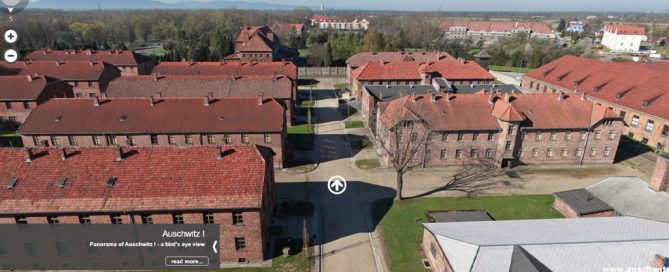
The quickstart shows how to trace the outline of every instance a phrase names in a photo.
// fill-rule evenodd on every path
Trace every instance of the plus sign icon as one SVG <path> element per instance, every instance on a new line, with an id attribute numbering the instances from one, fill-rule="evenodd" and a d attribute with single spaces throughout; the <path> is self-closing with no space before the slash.
<path id="1" fill-rule="evenodd" d="M 335 195 L 339 195 L 343 193 L 346 189 L 347 185 L 346 181 L 343 177 L 339 176 L 332 176 L 328 181 L 327 185 L 330 192 Z"/>
<path id="2" fill-rule="evenodd" d="M 4 38 L 7 43 L 14 43 L 17 41 L 18 35 L 16 31 L 12 30 L 7 30 L 4 35 Z"/>

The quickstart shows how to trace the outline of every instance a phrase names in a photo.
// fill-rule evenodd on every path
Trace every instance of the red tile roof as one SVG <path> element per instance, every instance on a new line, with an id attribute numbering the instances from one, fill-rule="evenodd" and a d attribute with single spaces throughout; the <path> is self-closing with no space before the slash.
<path id="1" fill-rule="evenodd" d="M 525 22 L 521 21 L 511 22 L 502 22 L 480 21 L 445 21 L 440 24 L 440 28 L 445 31 L 449 31 L 450 27 L 466 27 L 469 31 L 492 32 L 511 32 L 515 30 L 530 30 L 534 33 L 547 34 L 552 34 L 553 32 L 548 26 L 541 22 Z"/>
<path id="2" fill-rule="evenodd" d="M 430 95 L 421 95 L 407 96 L 387 103 L 379 118 L 382 125 L 386 127 L 392 127 L 399 119 L 395 117 L 399 114 L 405 118 L 420 118 L 426 121 L 432 130 L 439 131 L 496 130 L 500 128 L 495 118 L 507 121 L 522 121 L 521 126 L 525 128 L 538 129 L 584 129 L 590 127 L 603 119 L 619 119 L 618 115 L 607 108 L 595 104 L 576 95 L 566 95 L 563 100 L 558 100 L 558 94 L 513 94 L 509 96 L 509 103 L 506 102 L 506 96 L 495 95 L 490 103 L 491 96 L 487 94 L 452 94 L 435 96 L 435 102 L 431 101 Z M 412 113 L 407 115 L 407 111 Z"/>
<path id="3" fill-rule="evenodd" d="M 463 63 L 457 60 L 446 60 L 424 64 L 416 61 L 371 61 L 364 65 L 356 69 L 351 73 L 360 81 L 369 80 L 421 80 L 421 71 L 433 73 L 433 77 L 442 77 L 448 80 L 475 79 L 481 79 L 494 80 L 495 78 L 478 64 L 471 61 L 466 61 Z"/>
<path id="4" fill-rule="evenodd" d="M 610 23 L 605 26 L 605 31 L 608 32 L 614 33 L 620 35 L 645 35 L 645 28 L 641 26 L 626 25 L 622 24 L 621 24 Z"/>
<path id="5" fill-rule="evenodd" d="M 236 41 L 236 46 L 235 51 L 240 52 L 246 52 L 251 51 L 255 52 L 260 51 L 272 51 L 275 47 L 280 45 L 280 41 L 277 35 L 274 34 L 271 29 L 267 26 L 247 26 L 241 28 L 240 33 Z"/>
<path id="6" fill-rule="evenodd" d="M 13 100 L 31 100 L 29 101 L 37 100 L 46 88 L 49 83 L 57 81 L 55 79 L 43 76 L 21 75 L 16 76 L 0 76 L 0 100 L 12 101 Z"/>
<path id="7" fill-rule="evenodd" d="M 106 62 L 115 66 L 137 66 L 140 64 L 153 61 L 151 59 L 142 55 L 126 50 L 107 50 L 103 51 L 85 50 L 81 51 L 73 50 L 57 50 L 55 51 L 43 49 L 44 50 L 38 50 L 28 53 L 24 59 L 36 61 L 99 61 Z"/>
<path id="8" fill-rule="evenodd" d="M 119 134 L 148 133 L 243 133 L 282 132 L 284 127 L 282 106 L 273 99 L 265 99 L 263 105 L 258 105 L 258 98 L 231 98 L 215 99 L 209 106 L 205 106 L 205 98 L 161 98 L 151 107 L 150 98 L 124 98 L 104 99 L 100 100 L 99 106 L 95 106 L 94 99 L 88 98 L 55 98 L 39 106 L 33 110 L 24 123 L 19 129 L 19 133 L 26 135 L 102 134 L 109 133 Z M 122 116 L 126 117 L 124 121 Z"/>
<path id="9" fill-rule="evenodd" d="M 38 156 L 29 163 L 24 162 L 27 152 L 19 149 L 0 149 L 0 181 L 5 182 L 12 178 L 18 178 L 17 184 L 9 190 L 4 182 L 0 188 L 0 214 L 87 212 L 160 211 L 245 208 L 260 208 L 266 172 L 271 165 L 271 151 L 266 148 L 254 146 L 223 148 L 223 158 L 216 160 L 218 151 L 212 147 L 170 148 L 140 148 L 124 149 L 125 156 L 122 162 L 115 161 L 119 153 L 115 148 L 89 148 L 65 149 L 69 156 L 61 161 L 59 151 L 52 149 L 39 149 L 32 151 Z M 67 178 L 65 185 L 60 188 L 55 181 L 63 177 Z M 107 180 L 111 177 L 117 177 L 113 187 L 107 187 Z"/>
<path id="10" fill-rule="evenodd" d="M 107 63 L 95 61 L 21 61 L 10 64 L 4 61 L 0 63 L 0 75 L 30 75 L 37 74 L 44 75 L 66 81 L 96 81 L 100 79 L 105 71 L 105 68 L 109 68 L 115 71 L 119 71 L 111 65 Z"/>
<path id="11" fill-rule="evenodd" d="M 163 76 L 151 75 L 149 76 L 143 76 L 121 77 L 111 82 L 106 92 L 108 97 L 147 97 L 160 95 L 163 97 L 201 97 L 213 94 L 214 97 L 247 97 L 256 98 L 260 96 L 276 98 L 277 99 L 292 99 L 293 81 L 284 76 L 237 76 L 237 77 L 225 75 L 221 76 L 193 75 L 175 75 Z"/>
<path id="12" fill-rule="evenodd" d="M 596 60 L 570 56 L 565 56 L 526 74 L 527 77 L 572 90 L 576 89 L 580 92 L 592 97 L 606 101 L 613 104 L 632 109 L 669 120 L 669 75 L 669 71 L 662 71 L 661 69 L 646 67 L 640 64 L 630 63 L 603 62 Z"/>
<path id="13" fill-rule="evenodd" d="M 228 62 L 162 62 L 153 68 L 153 72 L 163 75 L 240 75 L 273 75 L 275 74 L 287 76 L 293 80 L 297 80 L 297 67 L 291 62 L 243 62 L 232 61 Z"/>
<path id="14" fill-rule="evenodd" d="M 408 61 L 412 60 L 424 63 L 443 60 L 454 59 L 451 55 L 446 52 L 438 51 L 431 51 L 427 52 L 361 52 L 352 56 L 346 61 L 349 66 L 356 68 L 361 66 L 371 61 Z"/>

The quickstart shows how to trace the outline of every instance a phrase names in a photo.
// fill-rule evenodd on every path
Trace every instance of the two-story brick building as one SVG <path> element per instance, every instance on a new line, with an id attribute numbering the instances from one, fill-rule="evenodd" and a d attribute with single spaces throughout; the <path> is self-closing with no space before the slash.
<path id="1" fill-rule="evenodd" d="M 120 76 L 120 71 L 112 65 L 105 62 L 95 61 L 29 61 L 21 61 L 10 64 L 5 62 L 0 62 L 0 75 L 4 76 L 11 75 L 43 75 L 66 82 L 72 86 L 75 97 L 93 97 L 98 96 L 105 91 L 109 83 L 114 79 Z"/>
<path id="2" fill-rule="evenodd" d="M 0 129 L 4 129 L 18 128 L 19 125 L 24 122 L 31 110 L 53 97 L 73 97 L 72 87 L 66 83 L 49 77 L 29 75 L 20 75 L 16 76 L 0 76 Z"/>
<path id="3" fill-rule="evenodd" d="M 398 51 L 400 52 L 380 52 L 373 51 L 369 52 L 361 52 L 352 56 L 346 60 L 347 68 L 347 80 L 351 86 L 353 83 L 353 77 L 352 72 L 359 67 L 364 65 L 371 61 L 415 61 L 423 63 L 445 60 L 452 60 L 454 59 L 449 53 L 441 51 L 406 52 Z"/>
<path id="4" fill-rule="evenodd" d="M 624 133 L 630 138 L 660 150 L 666 150 L 669 143 L 669 63 L 660 62 L 654 63 L 626 63 L 604 62 L 596 60 L 571 56 L 565 56 L 528 73 L 524 77 L 521 85 L 524 89 L 540 93 L 560 92 L 586 94 L 588 99 L 610 109 L 621 116 L 627 125 L 624 129 Z"/>
<path id="5" fill-rule="evenodd" d="M 220 258 L 224 265 L 259 263 L 266 259 L 269 246 L 269 227 L 274 191 L 273 152 L 268 148 L 255 145 L 244 146 L 176 148 L 170 147 L 138 148 L 74 148 L 0 149 L 0 179 L 4 182 L 0 188 L 0 224 L 218 224 L 220 228 Z"/>
<path id="6" fill-rule="evenodd" d="M 106 93 L 107 97 L 129 98 L 134 97 L 202 97 L 209 96 L 215 98 L 254 98 L 262 97 L 275 99 L 284 107 L 288 124 L 292 118 L 292 109 L 294 105 L 294 96 L 296 87 L 293 80 L 283 75 L 184 75 L 166 75 L 155 74 L 147 76 L 122 77 L 112 81 Z"/>
<path id="7" fill-rule="evenodd" d="M 478 64 L 472 61 L 461 60 L 445 60 L 423 63 L 415 61 L 371 61 L 359 67 L 352 72 L 352 88 L 357 97 L 360 98 L 363 85 L 417 85 L 421 84 L 426 85 L 432 84 L 433 78 L 443 78 L 454 84 L 492 84 L 496 78 Z"/>
<path id="8" fill-rule="evenodd" d="M 615 113 L 607 108 L 595 104 L 577 95 L 551 94 L 446 94 L 413 95 L 387 102 L 380 103 L 377 120 L 376 139 L 379 145 L 384 145 L 392 149 L 399 133 L 399 141 L 425 142 L 424 147 L 420 147 L 415 158 L 425 167 L 484 163 L 499 166 L 507 166 L 521 164 L 576 164 L 613 163 L 622 131 L 623 123 Z M 383 152 L 384 162 L 389 162 L 389 152 Z"/>
<path id="9" fill-rule="evenodd" d="M 214 98 L 210 97 L 192 98 L 88 98 L 52 99 L 33 110 L 18 131 L 26 147 L 46 146 L 51 147 L 154 146 L 174 146 L 187 147 L 191 146 L 240 145 L 259 145 L 271 147 L 277 155 L 275 161 L 277 168 L 284 164 L 284 146 L 286 131 L 283 106 L 272 98 Z"/>
<path id="10" fill-rule="evenodd" d="M 106 50 L 98 51 L 89 49 L 80 51 L 78 50 L 57 50 L 43 49 L 30 52 L 25 57 L 26 60 L 39 61 L 85 61 L 106 62 L 116 67 L 121 72 L 121 76 L 128 76 L 145 75 L 150 74 L 153 68 L 154 64 L 152 59 L 137 53 L 127 50 Z"/>
<path id="11" fill-rule="evenodd" d="M 248 62 L 268 62 L 284 60 L 289 60 L 298 55 L 297 51 L 293 49 L 284 47 L 281 44 L 280 38 L 267 26 L 245 26 L 240 29 L 240 33 L 235 41 L 235 52 L 225 57 L 225 60 Z"/>

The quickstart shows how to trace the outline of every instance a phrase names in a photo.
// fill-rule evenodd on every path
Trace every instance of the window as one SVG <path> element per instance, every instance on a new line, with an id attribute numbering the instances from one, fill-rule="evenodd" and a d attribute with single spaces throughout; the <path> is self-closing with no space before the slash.
<path id="1" fill-rule="evenodd" d="M 577 157 L 581 157 L 583 154 L 583 148 L 577 148 L 575 154 Z"/>
<path id="2" fill-rule="evenodd" d="M 26 217 L 24 216 L 19 216 L 15 217 L 15 220 L 16 224 L 26 224 L 28 223 Z"/>
<path id="3" fill-rule="evenodd" d="M 511 141 L 507 141 L 505 145 L 505 150 L 507 151 L 512 149 L 512 143 Z"/>
<path id="4" fill-rule="evenodd" d="M 565 140 L 571 140 L 572 135 L 571 132 L 565 132 Z"/>
<path id="5" fill-rule="evenodd" d="M 126 142 L 128 146 L 134 146 L 135 144 L 134 139 L 132 135 L 127 135 L 126 138 Z"/>
<path id="6" fill-rule="evenodd" d="M 51 136 L 50 139 L 53 146 L 58 146 L 58 140 L 56 136 Z"/>
<path id="7" fill-rule="evenodd" d="M 477 141 L 479 137 L 479 133 L 473 133 L 472 138 L 473 141 Z"/>
<path id="8" fill-rule="evenodd" d="M 546 157 L 549 158 L 553 158 L 554 152 L 553 148 L 548 148 L 547 150 Z"/>
<path id="9" fill-rule="evenodd" d="M 230 135 L 226 134 L 225 136 L 224 134 L 224 140 L 225 144 L 229 144 L 232 143 L 232 142 L 231 138 L 232 139 Z"/>
<path id="10" fill-rule="evenodd" d="M 524 155 L 524 150 L 525 152 L 524 148 L 521 147 L 517 152 L 517 157 L 523 157 Z"/>
<path id="11" fill-rule="evenodd" d="M 515 126 L 514 125 L 510 125 L 508 129 L 508 135 L 513 135 L 515 130 Z"/>
<path id="12" fill-rule="evenodd" d="M 643 137 L 641 141 L 643 144 L 648 144 L 649 141 L 648 138 Z"/>
<path id="13" fill-rule="evenodd" d="M 447 158 L 447 150 L 443 149 L 440 152 L 440 159 L 444 160 L 445 159 Z"/>
<path id="14" fill-rule="evenodd" d="M 589 152 L 590 157 L 593 157 L 597 155 L 597 149 L 594 147 L 593 146 L 590 150 L 590 154 Z"/>
<path id="15" fill-rule="evenodd" d="M 580 141 L 582 141 L 586 140 L 587 136 L 587 133 L 585 132 L 581 132 L 579 138 Z"/>
<path id="16" fill-rule="evenodd" d="M 78 98 L 83 97 L 83 93 L 78 92 L 75 94 L 75 98 L 76 97 Z"/>
<path id="17" fill-rule="evenodd" d="M 88 86 L 88 87 L 92 87 L 93 85 L 94 84 L 90 81 L 87 82 Z"/>
<path id="18" fill-rule="evenodd" d="M 100 140 L 100 136 L 93 136 L 93 145 L 100 145 L 102 144 Z"/>
<path id="19" fill-rule="evenodd" d="M 612 130 L 609 133 L 608 138 L 609 140 L 613 140 L 616 139 L 617 134 L 616 131 Z"/>
<path id="20" fill-rule="evenodd" d="M 437 251 L 435 246 L 434 243 L 430 243 L 430 251 L 433 258 L 436 258 L 436 253 Z"/>
<path id="21" fill-rule="evenodd" d="M 532 152 L 532 156 L 533 158 L 537 158 L 539 153 L 539 152 L 538 148 L 533 148 Z"/>
<path id="22" fill-rule="evenodd" d="M 457 137 L 457 141 L 462 141 L 464 137 L 464 134 L 462 133 L 458 133 Z"/>
<path id="23" fill-rule="evenodd" d="M 190 134 L 186 134 L 184 135 L 185 141 L 185 143 L 188 145 L 192 145 L 193 143 L 192 139 L 192 135 Z"/>
<path id="24" fill-rule="evenodd" d="M 72 136 L 68 136 L 68 141 L 70 146 L 77 146 L 77 144 L 76 137 Z"/>
<path id="25" fill-rule="evenodd" d="M 665 137 L 669 136 L 669 125 L 664 125 L 661 133 L 661 136 Z"/>
<path id="26" fill-rule="evenodd" d="M 624 111 L 620 111 L 620 114 L 619 114 L 622 119 L 624 120 L 625 116 L 626 116 L 626 112 Z"/>
<path id="27" fill-rule="evenodd" d="M 267 143 L 271 143 L 272 139 L 271 138 L 271 134 L 266 133 L 264 136 L 264 142 Z"/>
<path id="28" fill-rule="evenodd" d="M 10 102 L 5 102 L 6 109 L 12 109 L 12 103 Z"/>
<path id="29" fill-rule="evenodd" d="M 245 237 L 236 237 L 234 238 L 235 242 L 235 249 L 238 251 L 245 250 L 246 248 L 246 246 Z"/>
<path id="30" fill-rule="evenodd" d="M 108 135 L 108 140 L 109 144 L 113 146 L 117 146 L 118 144 L 117 137 L 112 135 L 110 135 L 109 137 Z"/>
<path id="31" fill-rule="evenodd" d="M 489 148 L 485 150 L 485 158 L 492 158 L 492 149 Z"/>
<path id="32" fill-rule="evenodd" d="M 145 213 L 141 215 L 142 224 L 153 224 L 152 215 L 149 213 Z"/>
<path id="33" fill-rule="evenodd" d="M 157 145 L 159 144 L 158 135 L 154 134 L 151 134 L 150 136 L 151 144 L 153 145 Z"/>
<path id="34" fill-rule="evenodd" d="M 83 214 L 85 215 L 79 215 L 79 220 L 80 224 L 91 224 L 90 216 L 87 214 Z"/>
<path id="35" fill-rule="evenodd" d="M 239 211 L 235 212 L 232 212 L 232 219 L 233 225 L 243 225 L 244 223 L 243 217 L 243 213 Z"/>
<path id="36" fill-rule="evenodd" d="M 646 125 L 645 130 L 647 132 L 652 132 L 654 128 L 654 121 L 650 120 L 648 120 Z"/>
<path id="37" fill-rule="evenodd" d="M 120 214 L 111 214 L 110 216 L 111 224 L 122 224 L 122 219 Z"/>
<path id="38" fill-rule="evenodd" d="M 561 157 L 567 157 L 568 155 L 568 149 L 566 148 L 562 148 L 561 155 Z"/>
<path id="39" fill-rule="evenodd" d="M 30 105 L 29 102 L 23 102 L 23 105 L 24 109 L 30 109 Z"/>
<path id="40" fill-rule="evenodd" d="M 443 133 L 442 136 L 442 140 L 443 142 L 447 142 L 448 140 L 448 133 Z"/>
<path id="41" fill-rule="evenodd" d="M 457 149 L 456 151 L 455 158 L 457 159 L 461 159 L 462 157 L 462 151 L 461 149 Z"/>
<path id="42" fill-rule="evenodd" d="M 172 214 L 173 223 L 176 224 L 184 224 L 184 218 L 182 213 L 178 212 Z"/>
<path id="43" fill-rule="evenodd" d="M 247 134 L 243 134 L 241 135 L 242 139 L 242 143 L 249 143 L 249 139 Z"/>
<path id="44" fill-rule="evenodd" d="M 476 149 L 471 149 L 470 152 L 470 158 L 477 158 L 478 156 L 478 150 Z"/>
<path id="45" fill-rule="evenodd" d="M 207 138 L 207 143 L 210 144 L 214 144 L 214 136 L 211 135 L 211 134 L 207 134 L 203 136 Z"/>
<path id="46" fill-rule="evenodd" d="M 612 149 L 610 147 L 606 147 L 604 148 L 604 152 L 603 156 L 605 157 L 609 157 Z"/>
<path id="47" fill-rule="evenodd" d="M 18 122 L 17 117 L 15 116 L 9 116 L 8 119 L 10 122 L 14 123 Z"/>
<path id="48" fill-rule="evenodd" d="M 211 212 L 206 212 L 204 213 L 203 214 L 203 220 L 204 224 L 214 224 L 214 214 Z"/>
<path id="49" fill-rule="evenodd" d="M 89 93 L 89 97 L 92 98 L 94 98 L 98 95 L 95 93 Z"/>
<path id="50" fill-rule="evenodd" d="M 635 115 L 634 114 L 632 119 L 631 126 L 633 127 L 637 127 L 639 122 L 639 116 Z"/>
<path id="51" fill-rule="evenodd" d="M 57 216 L 47 216 L 47 220 L 48 224 L 59 224 L 59 220 Z"/>
<path id="52" fill-rule="evenodd" d="M 521 140 L 526 140 L 527 136 L 527 131 L 522 131 L 521 134 Z"/>
<path id="53" fill-rule="evenodd" d="M 596 140 L 600 140 L 601 138 L 601 131 L 597 130 L 598 131 L 595 131 L 594 135 L 594 139 Z"/>
<path id="54" fill-rule="evenodd" d="M 536 132 L 535 135 L 535 140 L 538 141 L 542 141 L 543 135 L 542 137 L 542 132 Z"/>
<path id="55" fill-rule="evenodd" d="M 176 145 L 176 140 L 174 135 L 168 135 L 168 144 L 172 145 Z"/>
<path id="56" fill-rule="evenodd" d="M 494 139 L 494 133 L 490 132 L 489 131 L 487 138 L 488 141 L 493 141 Z"/>

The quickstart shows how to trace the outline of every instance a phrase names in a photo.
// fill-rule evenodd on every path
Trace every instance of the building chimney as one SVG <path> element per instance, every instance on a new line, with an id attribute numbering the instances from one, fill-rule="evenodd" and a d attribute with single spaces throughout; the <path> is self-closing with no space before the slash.
<path id="1" fill-rule="evenodd" d="M 120 162 L 123 161 L 124 157 L 124 152 L 122 148 L 123 147 L 118 146 L 117 148 L 116 146 L 117 152 L 117 156 L 115 160 L 116 162 Z"/>
<path id="2" fill-rule="evenodd" d="M 489 101 L 488 99 L 489 104 L 494 104 L 494 93 L 491 91 L 489 94 Z"/>
<path id="3" fill-rule="evenodd" d="M 159 77 L 158 73 L 152 73 L 153 81 L 156 82 L 158 81 L 158 77 Z"/>
<path id="4" fill-rule="evenodd" d="M 33 79 L 32 75 L 27 75 L 27 78 L 28 82 L 32 82 L 33 80 Z"/>
<path id="5" fill-rule="evenodd" d="M 436 94 L 432 93 L 428 94 L 430 95 L 430 100 L 431 102 L 435 102 L 436 100 Z"/>
<path id="6" fill-rule="evenodd" d="M 27 148 L 24 148 L 25 154 L 25 158 L 24 162 L 27 163 L 31 163 L 34 158 L 33 151 L 33 149 L 29 147 L 25 147 Z"/>
<path id="7" fill-rule="evenodd" d="M 157 92 L 157 97 L 158 99 L 162 99 L 162 92 Z"/>
<path id="8" fill-rule="evenodd" d="M 67 159 L 67 154 L 65 148 L 61 148 L 63 147 L 59 148 L 58 149 L 60 156 L 60 161 L 61 159 L 63 161 Z"/>
<path id="9" fill-rule="evenodd" d="M 96 96 L 92 99 L 94 99 L 94 106 L 97 107 L 100 105 L 100 100 L 98 96 Z"/>
<path id="10" fill-rule="evenodd" d="M 561 91 L 559 91 L 558 94 L 558 101 L 563 101 L 565 97 L 563 92 Z"/>
<path id="11" fill-rule="evenodd" d="M 150 96 L 150 98 L 149 96 L 150 106 L 154 106 L 155 104 L 155 100 L 154 96 Z"/>
<path id="12" fill-rule="evenodd" d="M 216 145 L 215 148 L 216 152 L 216 156 L 215 159 L 217 160 L 221 160 L 222 158 L 222 154 L 221 145 Z"/>
<path id="13" fill-rule="evenodd" d="M 586 100 L 586 94 L 585 93 L 581 93 L 581 100 L 584 101 Z"/>
<path id="14" fill-rule="evenodd" d="M 209 106 L 211 101 L 210 98 L 210 96 L 208 95 L 206 95 L 203 100 L 204 102 L 204 106 Z"/>
<path id="15" fill-rule="evenodd" d="M 446 92 L 446 102 L 450 102 L 451 94 L 450 92 Z"/>
<path id="16" fill-rule="evenodd" d="M 465 63 L 465 59 L 461 57 L 459 59 L 458 57 L 458 62 L 459 60 L 460 64 L 464 64 Z"/>
<path id="17" fill-rule="evenodd" d="M 505 93 L 504 96 L 504 100 L 506 103 L 510 103 L 510 95 L 507 93 Z"/>
<path id="18" fill-rule="evenodd" d="M 669 155 L 662 156 L 658 156 L 655 167 L 649 185 L 649 187 L 655 191 L 660 192 L 667 192 L 669 188 Z"/>

